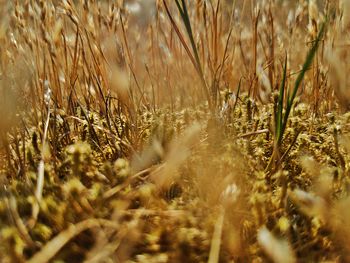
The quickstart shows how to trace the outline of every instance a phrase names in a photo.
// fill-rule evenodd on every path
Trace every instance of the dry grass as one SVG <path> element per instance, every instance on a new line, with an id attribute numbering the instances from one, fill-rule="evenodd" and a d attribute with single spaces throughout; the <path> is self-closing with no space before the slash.
<path id="1" fill-rule="evenodd" d="M 0 262 L 306 262 L 350 262 L 349 190 L 350 128 L 348 79 L 350 54 L 348 50 L 350 10 L 349 1 L 205 0 L 64 1 L 49 0 L 0 1 L 0 183 Z"/>

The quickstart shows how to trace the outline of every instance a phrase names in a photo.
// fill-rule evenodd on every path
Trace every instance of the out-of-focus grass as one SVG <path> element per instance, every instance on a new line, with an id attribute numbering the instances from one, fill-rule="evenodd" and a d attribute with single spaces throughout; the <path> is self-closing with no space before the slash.
<path id="1" fill-rule="evenodd" d="M 350 258 L 348 213 L 349 193 L 349 125 L 348 59 L 349 7 L 346 1 L 266 1 L 260 0 L 166 1 L 46 1 L 0 1 L 0 166 L 0 262 L 278 262 L 349 262 Z"/>

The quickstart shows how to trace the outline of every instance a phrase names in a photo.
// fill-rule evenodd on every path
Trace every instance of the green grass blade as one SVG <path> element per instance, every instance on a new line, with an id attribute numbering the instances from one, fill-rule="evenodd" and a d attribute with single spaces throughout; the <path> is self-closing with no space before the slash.
<path id="1" fill-rule="evenodd" d="M 282 138 L 282 130 L 283 122 L 282 124 L 283 116 L 283 107 L 285 91 L 286 80 L 287 64 L 287 54 L 285 57 L 285 61 L 283 69 L 283 75 L 279 93 L 278 101 L 278 105 L 276 121 L 276 135 L 278 146 L 281 142 Z"/>
<path id="2" fill-rule="evenodd" d="M 177 0 L 175 1 L 178 8 L 184 24 L 190 41 L 194 55 L 196 60 L 197 66 L 200 72 L 202 72 L 202 68 L 199 57 L 198 51 L 194 40 L 192 28 L 187 9 L 187 6 L 185 0 L 181 0 L 181 5 L 179 1 L 180 0 Z"/>
<path id="3" fill-rule="evenodd" d="M 205 80 L 202 66 L 199 58 L 199 54 L 194 40 L 192 28 L 188 12 L 187 7 L 185 0 L 181 0 L 181 4 L 179 0 L 175 0 L 175 2 L 180 13 L 181 17 L 182 20 L 186 29 L 187 34 L 189 38 L 196 63 L 196 68 L 198 72 L 200 78 L 209 104 L 210 109 L 212 105 L 211 101 L 211 97 L 210 97 L 208 88 Z"/>
<path id="4" fill-rule="evenodd" d="M 234 112 L 239 99 L 240 92 L 241 86 L 242 78 L 240 78 L 237 90 L 235 103 L 234 104 L 232 112 Z"/>
<path id="5" fill-rule="evenodd" d="M 184 15 L 183 8 L 180 4 L 178 0 L 175 0 L 175 2 L 180 13 L 181 17 L 185 16 Z"/>
<path id="6" fill-rule="evenodd" d="M 313 59 L 315 56 L 321 40 L 323 36 L 325 30 L 325 26 L 326 22 L 324 22 L 321 26 L 318 34 L 317 37 L 314 42 L 312 47 L 309 52 L 307 56 L 304 64 L 301 71 L 298 76 L 295 82 L 293 90 L 290 96 L 288 96 L 287 101 L 286 111 L 283 119 L 283 123 L 281 133 L 282 137 L 285 130 L 287 124 L 288 118 L 292 108 L 294 100 L 303 80 L 307 70 L 309 69 L 312 64 Z"/>

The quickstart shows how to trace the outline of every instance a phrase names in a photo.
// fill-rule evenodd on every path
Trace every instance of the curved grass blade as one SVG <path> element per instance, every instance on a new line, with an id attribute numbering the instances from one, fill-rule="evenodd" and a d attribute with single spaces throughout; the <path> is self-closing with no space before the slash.
<path id="1" fill-rule="evenodd" d="M 278 105 L 276 121 L 276 130 L 275 132 L 277 140 L 277 143 L 279 146 L 282 140 L 282 136 L 283 116 L 283 107 L 285 91 L 286 80 L 287 64 L 287 54 L 285 57 L 285 61 L 283 69 L 283 75 L 279 93 L 278 101 Z"/>
<path id="2" fill-rule="evenodd" d="M 288 118 L 292 108 L 294 100 L 303 80 L 306 72 L 310 67 L 312 64 L 313 59 L 315 56 L 320 43 L 324 33 L 325 29 L 326 22 L 322 23 L 322 24 L 316 39 L 315 40 L 312 47 L 309 52 L 307 56 L 304 64 L 301 71 L 298 76 L 295 82 L 293 90 L 290 96 L 288 94 L 287 101 L 286 111 L 284 115 L 282 128 L 280 134 L 281 132 L 281 137 L 280 139 L 281 141 L 287 124 Z"/>
<path id="3" fill-rule="evenodd" d="M 186 29 L 187 34 L 190 41 L 193 53 L 193 57 L 191 53 L 190 55 L 189 53 L 190 59 L 194 57 L 195 62 L 194 65 L 199 76 L 206 96 L 209 106 L 212 110 L 212 100 L 210 96 L 208 87 L 205 80 L 202 66 L 200 60 L 198 51 L 194 40 L 192 28 L 185 0 L 175 0 L 176 5 L 180 14 L 182 20 Z M 167 13 L 170 19 L 174 20 L 172 19 L 165 0 L 163 0 Z M 176 32 L 180 38 L 180 36 L 179 31 L 177 28 Z M 176 26 L 175 22 L 173 20 L 172 22 L 172 26 Z M 184 46 L 187 46 L 185 42 L 181 41 Z M 188 49 L 187 52 L 188 53 Z"/>

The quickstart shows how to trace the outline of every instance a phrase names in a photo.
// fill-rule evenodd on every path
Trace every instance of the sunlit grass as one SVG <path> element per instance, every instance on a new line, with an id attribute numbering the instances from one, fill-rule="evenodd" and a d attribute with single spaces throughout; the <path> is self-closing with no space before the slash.
<path id="1" fill-rule="evenodd" d="M 314 262 L 350 262 L 349 188 L 350 132 L 348 63 L 349 1 L 326 1 L 221 0 L 203 1 L 199 0 L 49 1 L 34 0 L 30 1 L 0 1 L 0 262 Z"/>

